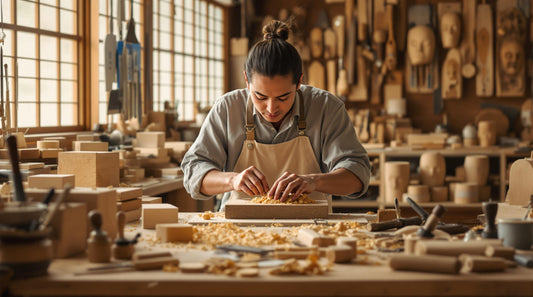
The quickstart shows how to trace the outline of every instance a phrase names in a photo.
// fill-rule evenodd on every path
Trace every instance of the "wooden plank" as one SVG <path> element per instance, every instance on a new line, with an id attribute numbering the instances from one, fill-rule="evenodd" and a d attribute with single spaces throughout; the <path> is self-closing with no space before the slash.
<path id="1" fill-rule="evenodd" d="M 234 224 L 240 226 L 255 226 L 259 227 L 264 226 L 266 227 L 270 226 L 274 223 L 282 225 L 285 227 L 292 226 L 300 226 L 306 224 L 314 224 L 317 222 L 313 219 L 276 219 L 275 222 L 271 219 L 231 219 L 216 215 L 212 218 L 207 220 L 202 218 L 201 215 L 196 215 L 190 217 L 187 221 L 189 224 L 198 225 L 217 223 L 223 224 L 228 223 Z M 346 213 L 342 214 L 338 213 L 331 213 L 325 218 L 322 219 L 327 221 L 327 223 L 333 224 L 345 221 L 355 221 L 359 223 L 366 223 L 376 219 L 376 214 L 370 214 Z"/>
<path id="2" fill-rule="evenodd" d="M 240 198 L 230 198 L 225 207 L 225 216 L 229 219 L 285 219 L 289 218 L 294 219 L 303 219 L 324 218 L 328 218 L 328 204 L 327 200 L 315 200 L 315 203 L 309 204 L 262 204 L 250 202 L 250 199 Z"/>
<path id="3" fill-rule="evenodd" d="M 477 8 L 476 31 L 476 45 L 478 49 L 476 56 L 476 63 L 478 70 L 476 77 L 476 95 L 479 97 L 489 97 L 493 95 L 494 89 L 494 63 L 493 50 L 494 42 L 492 20 L 492 13 L 491 6 L 487 4 L 480 4 Z"/>

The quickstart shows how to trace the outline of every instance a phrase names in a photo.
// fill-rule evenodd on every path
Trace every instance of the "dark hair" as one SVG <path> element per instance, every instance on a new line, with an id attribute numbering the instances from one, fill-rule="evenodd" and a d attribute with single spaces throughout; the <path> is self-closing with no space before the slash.
<path id="1" fill-rule="evenodd" d="M 245 68 L 248 81 L 251 82 L 254 72 L 271 78 L 277 75 L 282 75 L 292 74 L 293 83 L 297 84 L 302 74 L 302 60 L 296 48 L 287 41 L 289 34 L 289 27 L 285 22 L 274 20 L 263 27 L 264 39 L 256 43 L 249 52 L 246 63 Z"/>

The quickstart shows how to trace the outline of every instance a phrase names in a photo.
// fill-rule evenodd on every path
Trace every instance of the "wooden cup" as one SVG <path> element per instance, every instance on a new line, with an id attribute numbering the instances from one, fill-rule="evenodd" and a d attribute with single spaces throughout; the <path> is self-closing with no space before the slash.
<path id="1" fill-rule="evenodd" d="M 474 203 L 478 202 L 479 194 L 479 188 L 478 184 L 465 182 L 466 183 L 458 183 L 455 185 L 454 196 L 454 202 L 457 204 L 467 204 Z"/>
<path id="2" fill-rule="evenodd" d="M 409 185 L 408 188 L 407 193 L 408 191 L 408 196 L 413 200 L 418 203 L 430 202 L 431 198 L 429 188 L 427 185 Z"/>

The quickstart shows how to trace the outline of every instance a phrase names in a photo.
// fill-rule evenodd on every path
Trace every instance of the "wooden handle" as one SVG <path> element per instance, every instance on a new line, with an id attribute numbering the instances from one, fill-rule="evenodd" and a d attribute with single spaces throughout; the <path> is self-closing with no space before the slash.
<path id="1" fill-rule="evenodd" d="M 425 272 L 457 274 L 459 272 L 461 265 L 460 261 L 455 257 L 431 255 L 395 255 L 389 259 L 389 267 L 395 270 L 403 270 Z"/>
<path id="2" fill-rule="evenodd" d="M 137 252 L 133 254 L 132 259 L 135 260 L 142 260 L 152 258 L 171 257 L 172 255 L 172 253 L 168 251 L 149 251 L 147 252 Z"/>
<path id="3" fill-rule="evenodd" d="M 487 246 L 491 245 L 498 246 L 502 246 L 502 241 L 495 239 L 486 239 L 482 240 L 475 240 L 466 242 L 462 241 L 448 241 L 426 240 L 420 240 L 416 243 L 415 248 L 415 253 L 420 255 L 427 254 L 437 255 L 456 256 L 462 254 L 481 255 L 485 255 L 485 251 Z"/>
<path id="4" fill-rule="evenodd" d="M 14 186 L 15 194 L 15 200 L 21 202 L 25 202 L 26 200 L 22 182 L 22 178 L 19 165 L 19 159 L 18 154 L 17 141 L 16 136 L 12 135 L 7 136 L 7 141 L 10 163 L 11 161 L 12 173 L 12 177 Z"/>
<path id="5" fill-rule="evenodd" d="M 118 232 L 119 232 L 118 239 L 124 239 L 124 235 L 125 219 L 125 213 L 122 211 L 118 211 L 116 215 L 117 220 Z"/>
<path id="6" fill-rule="evenodd" d="M 179 259 L 172 257 L 160 257 L 158 258 L 152 258 L 140 260 L 136 260 L 132 262 L 133 266 L 136 270 L 149 270 L 160 269 L 165 265 L 179 265 Z"/>
<path id="7" fill-rule="evenodd" d="M 417 217 L 412 217 L 403 219 L 403 218 L 377 223 L 373 223 L 367 224 L 367 229 L 372 232 L 379 231 L 381 231 L 394 228 L 401 228 L 405 226 L 414 225 L 419 225 L 422 223 L 422 219 L 420 217 L 416 216 Z"/>
<path id="8" fill-rule="evenodd" d="M 495 272 L 502 271 L 506 269 L 508 265 L 504 259 L 498 258 L 494 258 L 482 256 L 468 255 L 463 255 L 459 258 L 462 263 L 462 270 L 465 272 Z"/>
<path id="9" fill-rule="evenodd" d="M 513 247 L 495 246 L 490 245 L 486 247 L 485 251 L 485 255 L 489 257 L 498 257 L 513 260 L 515 254 L 515 250 Z"/>
<path id="10" fill-rule="evenodd" d="M 94 230 L 98 231 L 101 230 L 102 222 L 102 217 L 101 213 L 97 210 L 91 210 L 88 215 L 89 217 L 90 222 Z"/>

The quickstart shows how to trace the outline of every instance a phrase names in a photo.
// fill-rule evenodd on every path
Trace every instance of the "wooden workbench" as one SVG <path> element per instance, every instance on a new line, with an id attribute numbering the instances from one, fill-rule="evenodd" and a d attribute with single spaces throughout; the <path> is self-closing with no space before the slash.
<path id="1" fill-rule="evenodd" d="M 75 258 L 54 260 L 50 267 L 48 276 L 12 281 L 9 286 L 11 294 L 18 296 L 533 296 L 533 270 L 520 267 L 508 269 L 505 273 L 466 274 L 452 275 L 393 271 L 385 265 L 335 264 L 330 272 L 317 276 L 272 276 L 268 274 L 268 268 L 261 268 L 260 277 L 250 278 L 241 278 L 233 276 L 206 274 L 185 274 L 180 272 L 146 271 L 119 272 L 94 275 L 73 275 L 94 264 L 89 264 L 83 254 Z M 182 263 L 199 261 L 212 255 L 212 251 L 204 251 L 193 249 L 174 249 L 173 253 Z M 142 230 L 143 235 L 154 231 Z M 151 249 L 166 249 L 158 246 Z"/>

